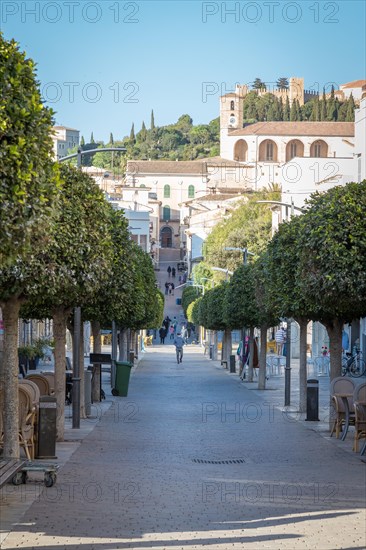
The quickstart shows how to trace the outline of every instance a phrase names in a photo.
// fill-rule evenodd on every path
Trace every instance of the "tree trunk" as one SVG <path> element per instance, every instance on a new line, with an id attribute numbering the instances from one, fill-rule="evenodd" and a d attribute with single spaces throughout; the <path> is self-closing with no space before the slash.
<path id="1" fill-rule="evenodd" d="M 341 376 L 342 352 L 342 331 L 344 323 L 343 320 L 335 319 L 332 321 L 323 324 L 326 326 L 326 327 L 330 342 L 329 344 L 330 358 L 330 381 L 339 376 Z"/>
<path id="2" fill-rule="evenodd" d="M 119 361 L 127 361 L 127 357 L 128 339 L 128 330 L 126 329 L 121 329 L 120 333 L 119 352 Z"/>
<path id="3" fill-rule="evenodd" d="M 253 366 L 254 352 L 254 327 L 250 327 L 249 336 L 249 355 L 248 376 L 248 382 L 253 382 L 254 372 Z"/>
<path id="4" fill-rule="evenodd" d="M 4 440 L 3 455 L 7 458 L 19 458 L 20 454 L 18 434 L 18 419 L 19 411 L 18 388 L 18 374 L 19 370 L 18 359 L 18 320 L 19 316 L 20 302 L 18 298 L 13 297 L 2 304 L 2 309 L 4 328 L 4 344 L 3 361 L 4 367 L 2 379 L 4 383 L 4 419 L 3 417 Z"/>
<path id="5" fill-rule="evenodd" d="M 79 348 L 78 352 L 79 356 L 80 376 L 80 419 L 86 419 L 85 402 L 85 386 L 84 363 L 84 333 L 83 322 L 81 322 L 80 327 L 79 344 Z"/>
<path id="6" fill-rule="evenodd" d="M 65 402 L 66 387 L 65 366 L 66 327 L 67 312 L 61 307 L 53 311 L 53 332 L 55 344 L 54 353 L 54 358 L 55 364 L 54 368 L 55 378 L 55 394 L 57 405 L 57 421 L 56 425 L 57 441 L 64 441 Z"/>
<path id="7" fill-rule="evenodd" d="M 266 349 L 267 343 L 267 332 L 268 328 L 267 325 L 262 325 L 260 332 L 260 346 L 259 363 L 258 386 L 258 390 L 264 390 L 266 386 L 266 357 L 267 353 Z"/>
<path id="8" fill-rule="evenodd" d="M 335 319 L 332 321 L 324 322 L 329 338 L 330 366 L 330 381 L 339 376 L 341 376 L 342 352 L 342 331 L 344 323 L 343 320 Z M 332 429 L 334 418 L 334 409 L 332 401 L 332 396 L 330 396 L 329 409 L 329 429 Z"/>
<path id="9" fill-rule="evenodd" d="M 92 321 L 91 324 L 91 328 L 93 339 L 93 353 L 101 353 L 102 349 L 102 343 L 100 330 L 101 330 L 100 322 L 98 321 Z"/>
<path id="10" fill-rule="evenodd" d="M 100 402 L 100 396 L 101 390 L 100 386 L 101 372 L 101 365 L 97 363 L 93 364 L 94 369 L 94 373 L 92 385 L 92 402 Z M 101 353 L 102 349 L 102 345 L 100 329 L 100 321 L 91 321 L 91 328 L 93 339 L 93 353 Z"/>
<path id="11" fill-rule="evenodd" d="M 306 348 L 307 342 L 307 332 L 308 320 L 304 318 L 299 318 L 295 320 L 298 322 L 300 329 L 300 346 L 299 369 L 299 412 L 306 412 L 307 390 L 307 352 Z"/>
<path id="12" fill-rule="evenodd" d="M 213 360 L 217 360 L 217 350 L 218 336 L 217 331 L 213 331 L 213 337 L 212 339 L 213 343 L 212 354 L 212 358 Z"/>
<path id="13" fill-rule="evenodd" d="M 224 360 L 227 361 L 227 364 L 229 368 L 230 362 L 230 356 L 232 352 L 232 337 L 231 330 L 229 329 L 225 329 L 224 334 L 224 338 L 223 342 L 225 342 Z"/>
<path id="14" fill-rule="evenodd" d="M 136 352 L 136 330 L 131 330 L 131 346 L 129 351 L 131 352 L 133 351 L 134 356 Z"/>

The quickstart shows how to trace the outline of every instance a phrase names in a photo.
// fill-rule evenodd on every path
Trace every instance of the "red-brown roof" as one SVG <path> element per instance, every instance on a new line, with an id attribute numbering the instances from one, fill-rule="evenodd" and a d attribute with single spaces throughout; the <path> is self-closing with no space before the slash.
<path id="1" fill-rule="evenodd" d="M 344 88 L 357 88 L 362 87 L 366 84 L 366 80 L 356 80 L 345 84 L 343 84 L 339 87 Z"/>
<path id="2" fill-rule="evenodd" d="M 192 161 L 163 161 L 155 160 L 151 161 L 133 160 L 129 160 L 127 163 L 127 172 L 134 174 L 166 174 L 197 175 L 201 175 L 206 172 L 206 167 L 204 162 Z"/>
<path id="3" fill-rule="evenodd" d="M 240 129 L 229 131 L 229 136 L 261 135 L 302 136 L 329 136 L 354 137 L 354 122 L 290 122 L 274 121 L 272 122 L 260 122 L 252 124 Z"/>

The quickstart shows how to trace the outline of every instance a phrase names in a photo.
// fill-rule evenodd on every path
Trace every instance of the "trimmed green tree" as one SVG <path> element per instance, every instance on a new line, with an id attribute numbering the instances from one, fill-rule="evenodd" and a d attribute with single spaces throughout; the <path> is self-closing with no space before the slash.
<path id="1" fill-rule="evenodd" d="M 16 459 L 19 455 L 18 430 L 18 317 L 24 283 L 20 266 L 23 262 L 31 262 L 35 251 L 42 250 L 48 239 L 48 232 L 52 219 L 53 205 L 60 184 L 55 166 L 52 160 L 52 142 L 51 135 L 53 122 L 51 109 L 44 107 L 36 78 L 34 62 L 21 52 L 14 40 L 6 41 L 0 33 L 0 86 L 1 90 L 0 105 L 0 169 L 1 175 L 0 198 L 1 203 L 0 220 L 0 301 L 4 324 L 4 347 L 1 374 L 4 385 L 4 455 Z"/>
<path id="2" fill-rule="evenodd" d="M 299 278 L 300 291 L 311 306 L 316 318 L 325 325 L 330 339 L 330 379 L 341 375 L 341 338 L 343 323 L 366 316 L 366 272 L 365 268 L 366 246 L 366 180 L 360 183 L 350 183 L 344 186 L 337 186 L 324 193 L 314 193 L 308 202 L 309 210 L 304 214 L 301 238 L 301 253 L 299 269 Z"/>

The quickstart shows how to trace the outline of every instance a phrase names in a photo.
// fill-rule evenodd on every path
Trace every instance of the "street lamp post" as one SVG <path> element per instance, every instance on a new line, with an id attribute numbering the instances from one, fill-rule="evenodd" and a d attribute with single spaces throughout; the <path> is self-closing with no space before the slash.
<path id="1" fill-rule="evenodd" d="M 223 249 L 227 250 L 238 251 L 242 253 L 243 255 L 243 265 L 247 265 L 248 257 L 248 255 L 254 256 L 255 254 L 251 252 L 247 249 L 247 247 L 242 248 L 236 247 L 226 247 Z M 245 343 L 246 332 L 246 328 L 244 327 L 243 327 L 242 332 L 242 340 L 241 357 L 243 373 L 243 377 L 245 375 L 244 366 Z M 254 341 L 253 343 L 253 349 L 251 354 L 253 357 L 254 345 Z M 252 369 L 249 371 L 252 372 Z"/>
<path id="2" fill-rule="evenodd" d="M 74 325 L 73 358 L 73 388 L 72 411 L 72 428 L 76 429 L 80 429 L 80 394 L 81 370 L 79 350 L 80 344 L 81 318 L 81 306 L 74 307 Z M 58 162 L 64 162 L 73 158 L 77 158 L 77 168 L 82 168 L 82 155 L 87 154 L 93 154 L 97 152 L 114 151 L 126 151 L 125 148 L 110 147 L 108 148 L 100 148 L 87 151 L 83 151 L 79 146 L 77 152 L 58 159 Z"/>
<path id="3" fill-rule="evenodd" d="M 288 317 L 287 321 L 286 336 L 286 354 L 285 377 L 285 389 L 284 406 L 290 406 L 291 384 L 291 325 L 292 319 Z M 272 204 L 276 206 L 282 206 L 286 207 L 286 218 L 287 220 L 294 215 L 294 211 L 296 210 L 303 214 L 306 211 L 305 208 L 295 206 L 293 200 L 291 200 L 291 203 L 286 203 L 281 201 L 261 200 L 256 203 Z M 289 208 L 291 213 L 291 216 L 289 216 Z"/>

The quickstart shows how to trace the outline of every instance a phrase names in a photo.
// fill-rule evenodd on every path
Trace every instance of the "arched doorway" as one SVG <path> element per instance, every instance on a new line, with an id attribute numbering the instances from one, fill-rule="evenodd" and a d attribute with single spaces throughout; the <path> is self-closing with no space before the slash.
<path id="1" fill-rule="evenodd" d="M 287 143 L 286 150 L 286 162 L 288 162 L 295 157 L 303 157 L 304 155 L 304 147 L 303 143 L 299 140 L 295 139 Z"/>
<path id="2" fill-rule="evenodd" d="M 328 155 L 328 147 L 327 143 L 323 140 L 318 140 L 314 142 L 313 142 L 310 148 L 310 157 L 322 158 L 326 158 Z"/>
<path id="3" fill-rule="evenodd" d="M 246 142 L 247 141 L 240 139 L 242 140 L 237 141 L 234 147 L 234 160 L 236 161 L 243 162 L 247 160 L 247 156 L 248 146 Z"/>
<path id="4" fill-rule="evenodd" d="M 164 248 L 171 248 L 172 246 L 172 235 L 173 237 L 172 229 L 167 226 L 162 228 L 161 233 L 161 247 Z"/>
<path id="5" fill-rule="evenodd" d="M 277 145 L 273 140 L 267 139 L 260 143 L 259 150 L 259 161 L 266 162 L 277 162 Z"/>

